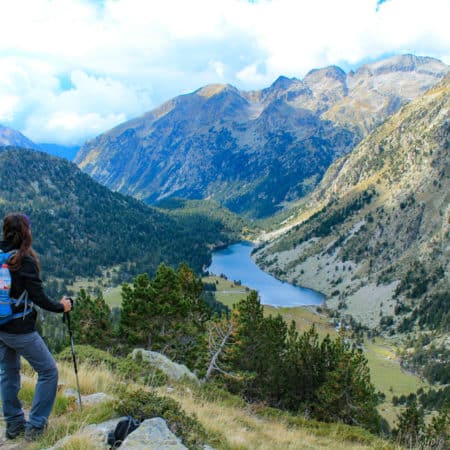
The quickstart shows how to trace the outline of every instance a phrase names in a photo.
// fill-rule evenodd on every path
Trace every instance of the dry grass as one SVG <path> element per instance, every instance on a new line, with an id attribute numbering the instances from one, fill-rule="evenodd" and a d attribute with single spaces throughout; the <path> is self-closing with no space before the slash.
<path id="1" fill-rule="evenodd" d="M 103 367 L 87 364 L 78 364 L 78 375 L 80 386 L 80 390 L 83 395 L 87 395 L 99 392 L 111 392 L 112 387 L 116 384 L 118 380 L 112 372 Z M 57 363 L 59 375 L 59 384 L 65 387 L 69 387 L 75 389 L 77 388 L 76 378 L 73 364 L 60 361 Z M 22 380 L 22 384 L 27 385 L 31 382 L 33 387 L 37 380 L 37 374 L 29 365 L 26 361 L 22 359 L 22 372 L 26 378 Z"/>
<path id="2" fill-rule="evenodd" d="M 195 414 L 207 431 L 213 434 L 224 436 L 225 442 L 215 448 L 238 450 L 244 449 L 267 450 L 281 449 L 285 450 L 302 449 L 331 449 L 335 450 L 358 449 L 387 449 L 394 448 L 384 441 L 374 438 L 373 444 L 368 445 L 352 442 L 340 435 L 340 427 L 336 425 L 334 433 L 329 431 L 316 433 L 300 426 L 293 426 L 280 420 L 260 417 L 255 414 L 247 407 L 230 405 L 220 401 L 212 401 L 194 396 L 190 390 L 185 388 L 181 388 L 173 391 L 168 394 L 162 390 L 162 395 L 169 395 L 179 402 L 188 414 Z"/>
<path id="3" fill-rule="evenodd" d="M 92 442 L 91 438 L 88 436 L 83 436 L 82 431 L 77 434 L 72 435 L 60 448 L 62 450 L 94 450 L 105 449 L 104 445 L 97 444 Z"/>
<path id="4" fill-rule="evenodd" d="M 93 394 L 99 392 L 111 392 L 112 387 L 116 384 L 118 380 L 113 374 L 113 373 L 104 368 L 91 365 L 82 364 L 78 368 L 78 374 L 80 385 L 80 390 L 83 395 Z M 67 363 L 59 362 L 58 365 L 61 382 L 71 387 L 76 388 L 76 379 L 73 365 Z"/>

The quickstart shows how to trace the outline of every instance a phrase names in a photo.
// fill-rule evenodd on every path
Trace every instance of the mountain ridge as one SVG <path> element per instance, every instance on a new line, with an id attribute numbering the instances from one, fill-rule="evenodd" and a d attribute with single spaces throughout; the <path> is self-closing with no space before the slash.
<path id="1" fill-rule="evenodd" d="M 390 316 L 393 325 L 400 325 L 402 316 L 396 317 L 395 310 L 411 310 L 421 302 L 430 302 L 440 291 L 450 293 L 449 267 L 450 255 L 448 237 L 450 218 L 449 145 L 450 75 L 443 80 L 417 99 L 406 105 L 359 144 L 355 150 L 333 164 L 309 199 L 305 201 L 305 211 L 311 211 L 292 224 L 289 230 L 256 252 L 255 259 L 266 269 L 285 279 L 320 290 L 328 295 L 327 305 L 343 314 L 347 311 L 364 325 L 374 328 L 380 326 L 379 316 Z"/>
<path id="2" fill-rule="evenodd" d="M 285 203 L 305 196 L 320 180 L 324 172 L 335 159 L 352 150 L 358 142 L 392 113 L 437 82 L 449 71 L 449 67 L 437 60 L 406 55 L 363 67 L 347 74 L 335 66 L 310 71 L 303 80 L 280 76 L 270 87 L 257 91 L 242 92 L 230 85 L 210 85 L 170 100 L 154 110 L 120 125 L 88 142 L 81 148 L 75 160 L 80 168 L 108 187 L 137 197 L 151 204 L 169 196 L 180 196 L 193 199 L 213 198 L 238 213 L 253 217 L 265 217 L 281 209 Z"/>

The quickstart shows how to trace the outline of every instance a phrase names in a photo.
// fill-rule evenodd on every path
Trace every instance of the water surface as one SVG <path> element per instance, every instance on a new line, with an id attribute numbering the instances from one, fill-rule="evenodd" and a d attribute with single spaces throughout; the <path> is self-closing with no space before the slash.
<path id="1" fill-rule="evenodd" d="M 250 288 L 258 291 L 262 304 L 270 305 L 279 307 L 284 306 L 291 307 L 305 305 L 317 305 L 323 303 L 325 298 L 323 294 L 307 288 L 298 287 L 286 282 L 281 281 L 261 270 L 252 259 L 250 255 L 253 247 L 249 242 L 241 242 L 230 246 L 221 250 L 213 252 L 212 257 L 212 262 L 207 270 L 211 273 L 218 275 L 224 274 L 230 280 L 235 281 L 239 280 L 244 285 Z"/>

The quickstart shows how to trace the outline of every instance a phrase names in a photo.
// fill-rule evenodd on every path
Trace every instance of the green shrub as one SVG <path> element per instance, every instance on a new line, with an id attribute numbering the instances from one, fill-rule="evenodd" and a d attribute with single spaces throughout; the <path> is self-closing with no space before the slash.
<path id="1" fill-rule="evenodd" d="M 124 389 L 119 393 L 119 397 L 114 406 L 115 411 L 120 415 L 130 415 L 142 421 L 149 418 L 162 417 L 166 422 L 170 430 L 179 437 L 188 448 L 196 449 L 200 449 L 207 439 L 207 433 L 201 424 L 195 416 L 188 416 L 182 409 L 179 403 L 168 397 L 160 396 L 153 392 L 145 390 L 141 388 L 135 389 Z"/>
<path id="2" fill-rule="evenodd" d="M 243 408 L 247 406 L 247 404 L 241 397 L 232 394 L 221 385 L 217 384 L 213 381 L 203 384 L 194 389 L 194 396 L 200 400 L 204 399 L 210 401 L 233 407 L 239 407 Z"/>

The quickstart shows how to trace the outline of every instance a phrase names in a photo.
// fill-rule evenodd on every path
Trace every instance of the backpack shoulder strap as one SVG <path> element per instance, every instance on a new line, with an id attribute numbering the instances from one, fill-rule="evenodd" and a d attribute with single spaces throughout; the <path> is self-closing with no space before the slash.
<path id="1" fill-rule="evenodd" d="M 4 252 L 3 250 L 0 250 L 0 264 L 5 264 L 19 251 L 15 249 L 8 252 Z"/>

